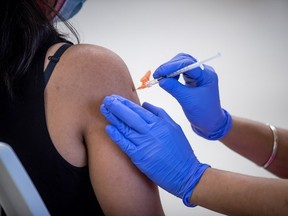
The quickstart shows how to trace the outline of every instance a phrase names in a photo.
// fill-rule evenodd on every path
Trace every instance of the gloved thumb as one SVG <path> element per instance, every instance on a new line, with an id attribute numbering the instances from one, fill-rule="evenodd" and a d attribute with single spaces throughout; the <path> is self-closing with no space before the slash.
<path id="1" fill-rule="evenodd" d="M 164 109 L 157 107 L 147 102 L 144 102 L 142 106 L 146 109 L 162 119 L 163 119 L 167 122 L 172 125 L 176 125 L 176 124 L 172 118 L 168 115 Z"/>
<path id="2" fill-rule="evenodd" d="M 184 85 L 177 80 L 173 78 L 167 78 L 160 80 L 159 85 L 159 86 L 169 93 L 180 102 L 179 99 L 183 97 L 184 96 L 187 88 L 188 87 Z"/>

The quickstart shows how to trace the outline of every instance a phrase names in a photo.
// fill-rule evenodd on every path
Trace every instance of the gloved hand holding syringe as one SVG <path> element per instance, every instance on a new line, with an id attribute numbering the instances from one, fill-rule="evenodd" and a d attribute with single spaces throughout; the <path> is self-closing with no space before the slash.
<path id="1" fill-rule="evenodd" d="M 224 136 L 231 127 L 231 117 L 227 111 L 221 107 L 218 85 L 218 78 L 216 73 L 213 68 L 205 63 L 220 56 L 220 53 L 198 62 L 193 56 L 183 53 L 179 53 L 169 61 L 159 66 L 153 73 L 154 80 L 149 81 L 148 75 L 141 80 L 142 84 L 141 88 L 145 88 L 150 87 L 159 82 L 160 87 L 173 96 L 178 101 L 182 108 L 194 131 L 199 135 L 210 140 L 217 140 Z M 184 73 L 184 83 L 179 82 L 178 78 L 180 73 Z M 172 79 L 167 77 L 176 77 Z"/>
<path id="2" fill-rule="evenodd" d="M 206 59 L 202 60 L 196 62 L 169 74 L 165 76 L 160 77 L 156 79 L 150 80 L 149 79 L 151 72 L 152 71 L 148 71 L 140 80 L 142 83 L 142 85 L 137 88 L 137 90 L 146 88 L 151 87 L 156 84 L 160 82 L 159 81 L 165 78 L 168 78 L 175 77 L 190 70 L 200 67 L 205 63 L 214 59 L 221 56 L 220 52 L 219 54 L 218 52 L 217 54 Z"/>

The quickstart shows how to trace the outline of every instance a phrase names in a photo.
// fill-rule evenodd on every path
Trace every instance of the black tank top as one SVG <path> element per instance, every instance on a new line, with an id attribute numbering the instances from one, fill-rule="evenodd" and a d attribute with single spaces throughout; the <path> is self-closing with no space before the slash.
<path id="1" fill-rule="evenodd" d="M 19 98 L 12 102 L 5 91 L 0 90 L 0 140 L 5 142 L 13 148 L 32 180 L 52 216 L 73 215 L 104 215 L 94 193 L 90 180 L 87 166 L 79 168 L 72 165 L 62 158 L 54 146 L 49 135 L 46 123 L 44 103 L 44 89 L 55 66 L 62 53 L 72 44 L 65 44 L 50 58 L 50 62 L 43 74 L 44 61 L 48 46 L 37 54 L 29 72 L 26 77 L 21 83 L 21 93 Z"/>

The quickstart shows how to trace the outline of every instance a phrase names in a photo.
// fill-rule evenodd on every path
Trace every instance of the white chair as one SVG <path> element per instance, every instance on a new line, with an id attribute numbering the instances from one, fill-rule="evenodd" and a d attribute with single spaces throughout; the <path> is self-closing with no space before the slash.
<path id="1" fill-rule="evenodd" d="M 1 205 L 4 210 L 7 216 L 48 216 L 50 215 L 47 209 L 38 192 L 20 161 L 15 153 L 11 147 L 5 143 L 0 142 L 0 216 L 1 214 Z"/>

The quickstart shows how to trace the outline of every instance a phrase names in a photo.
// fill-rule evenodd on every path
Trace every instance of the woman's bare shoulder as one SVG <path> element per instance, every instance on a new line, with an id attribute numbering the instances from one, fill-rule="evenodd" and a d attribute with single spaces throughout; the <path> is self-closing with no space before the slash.
<path id="1" fill-rule="evenodd" d="M 67 53 L 63 59 L 65 62 L 65 69 L 69 71 L 70 75 L 74 77 L 84 89 L 82 90 L 87 92 L 87 94 L 92 93 L 92 97 L 94 91 L 97 95 L 102 96 L 112 93 L 116 92 L 125 94 L 129 91 L 135 91 L 135 89 L 129 72 L 127 67 L 125 63 L 117 54 L 110 50 L 106 48 L 100 46 L 87 44 L 82 44 L 78 45 L 73 45 L 67 52 Z M 94 90 L 92 92 L 88 90 Z"/>
<path id="2" fill-rule="evenodd" d="M 94 128 L 99 127 L 103 128 L 106 121 L 102 116 L 99 110 L 99 108 L 105 96 L 113 94 L 117 94 L 127 98 L 139 104 L 139 100 L 131 77 L 128 68 L 122 58 L 112 51 L 106 48 L 100 46 L 88 44 L 73 45 L 63 54 L 55 69 L 56 73 L 51 76 L 53 82 L 53 77 L 54 75 L 54 88 L 62 104 L 71 111 L 71 115 L 76 115 L 79 120 L 79 125 L 83 130 L 87 131 L 89 127 Z"/>
<path id="3" fill-rule="evenodd" d="M 75 143 L 74 146 L 81 145 L 82 139 L 94 140 L 86 143 L 86 145 L 95 145 L 94 141 L 100 142 L 104 139 L 106 121 L 100 112 L 100 106 L 105 96 L 112 94 L 119 94 L 132 100 L 138 103 L 138 98 L 134 88 L 130 74 L 124 61 L 116 54 L 110 50 L 100 46 L 86 44 L 74 45 L 67 49 L 61 57 L 54 70 L 50 78 L 45 91 L 45 104 L 48 126 L 51 135 L 55 143 L 64 144 L 63 140 L 68 140 L 70 151 L 78 148 L 71 148 L 71 143 Z M 50 48 L 47 55 L 53 55 L 57 49 L 62 45 L 58 44 Z M 90 139 L 92 135 L 98 139 Z"/>

